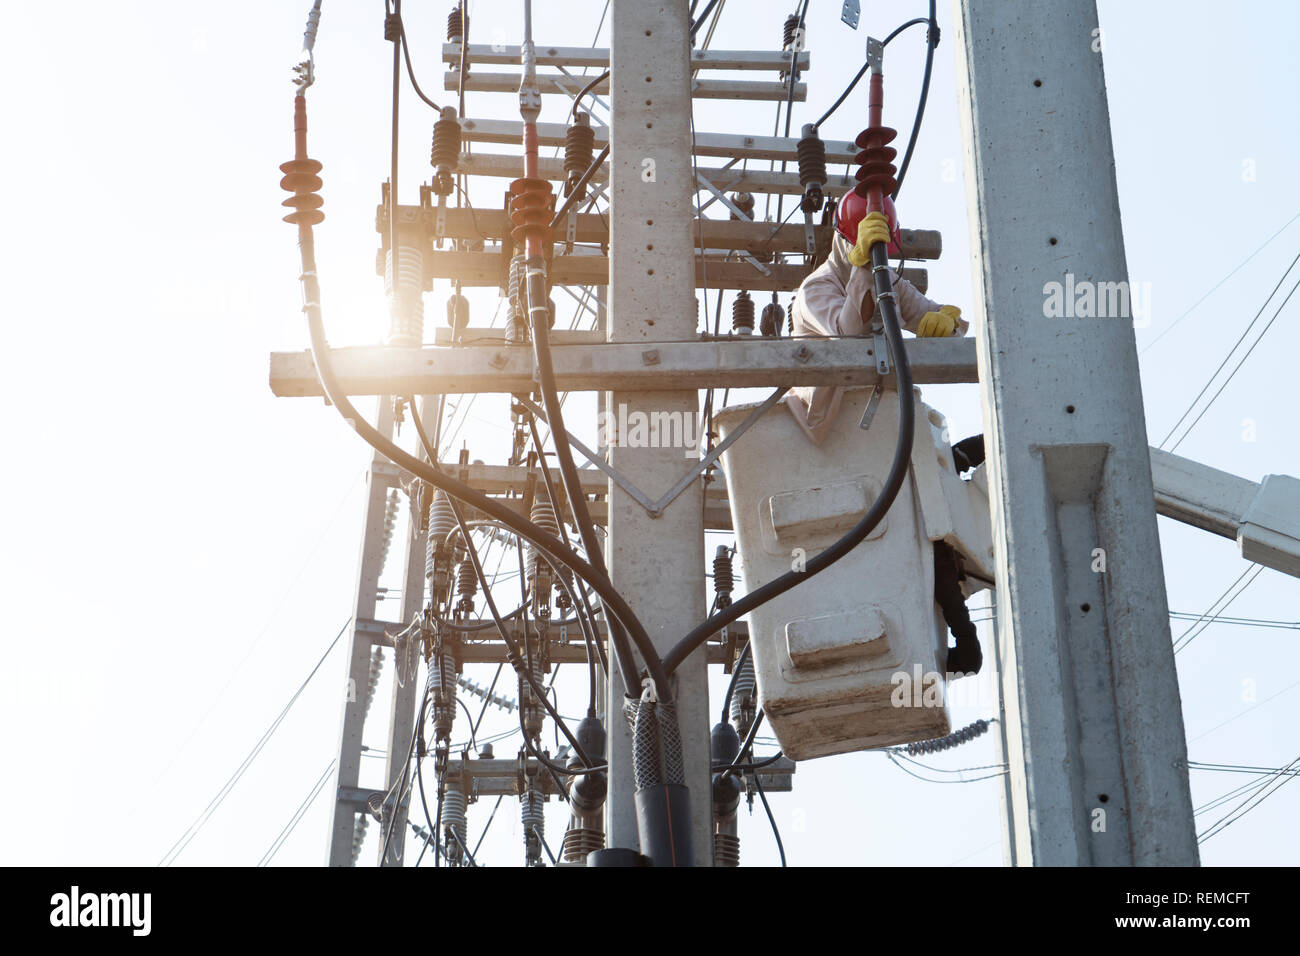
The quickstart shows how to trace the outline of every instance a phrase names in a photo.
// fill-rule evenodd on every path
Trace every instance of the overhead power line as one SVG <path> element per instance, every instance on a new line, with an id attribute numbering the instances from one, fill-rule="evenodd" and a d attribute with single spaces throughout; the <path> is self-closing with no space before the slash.
<path id="1" fill-rule="evenodd" d="M 232 775 L 208 804 L 203 811 L 160 859 L 158 866 L 170 866 L 188 846 L 224 801 L 275 733 L 299 697 L 347 630 L 352 621 L 351 616 L 341 628 L 311 671 Z"/>

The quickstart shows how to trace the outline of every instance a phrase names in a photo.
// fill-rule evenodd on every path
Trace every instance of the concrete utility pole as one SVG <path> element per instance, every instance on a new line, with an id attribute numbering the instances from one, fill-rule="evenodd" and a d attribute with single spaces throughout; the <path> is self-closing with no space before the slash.
<path id="1" fill-rule="evenodd" d="M 660 4 L 616 0 L 612 3 L 610 300 L 609 337 L 612 342 L 649 343 L 693 338 L 696 330 L 695 267 L 692 160 L 689 20 L 686 3 Z M 611 481 L 607 559 L 612 580 L 641 619 L 662 653 L 705 616 L 702 484 L 695 482 L 656 518 Z M 677 670 L 673 695 L 677 703 L 692 810 L 693 848 L 697 865 L 712 864 L 710 797 L 708 695 L 705 652 L 700 649 Z M 607 847 L 636 847 L 638 842 L 632 780 L 632 740 L 621 710 L 625 689 L 611 667 L 609 718 L 610 769 L 607 808 Z M 695 462 L 681 446 L 658 448 L 611 447 L 610 463 L 655 498 L 667 491 Z M 669 412 L 669 419 L 694 421 L 698 413 L 698 393 L 693 389 L 678 391 L 609 391 L 607 412 L 616 417 L 620 404 L 631 412 Z"/>
<path id="2" fill-rule="evenodd" d="M 328 861 L 329 866 L 351 866 L 353 837 L 358 813 L 361 809 L 358 787 L 360 775 L 362 736 L 368 700 L 368 679 L 372 641 L 362 624 L 375 618 L 378 584 L 385 553 L 383 541 L 388 492 L 393 482 L 384 477 L 390 474 L 396 479 L 397 469 L 376 453 L 367 477 L 367 495 L 348 654 L 348 676 L 342 709 L 336 795 L 329 840 Z M 392 403 L 388 398 L 379 398 L 377 428 L 386 435 L 391 434 L 394 422 Z"/>
<path id="3" fill-rule="evenodd" d="M 1106 283 L 1127 281 L 1095 0 L 1011 4 L 995 0 L 959 0 L 958 12 L 959 102 L 970 104 L 963 116 L 973 235 L 985 313 L 978 340 L 978 360 L 991 474 L 990 487 L 998 562 L 998 616 L 1010 779 L 1009 814 L 1014 863 L 1045 865 L 1193 865 L 1198 862 L 1180 699 L 1171 644 L 1132 318 L 1047 318 L 1044 285 L 1049 282 Z"/>

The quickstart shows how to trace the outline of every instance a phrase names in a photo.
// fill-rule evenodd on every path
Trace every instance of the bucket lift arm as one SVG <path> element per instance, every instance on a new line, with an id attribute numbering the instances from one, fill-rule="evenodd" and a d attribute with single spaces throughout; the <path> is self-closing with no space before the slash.
<path id="1" fill-rule="evenodd" d="M 1300 578 L 1300 479 L 1285 475 L 1267 475 L 1262 482 L 1257 483 L 1153 447 L 1150 451 L 1157 513 L 1224 537 L 1235 538 L 1244 559 Z"/>

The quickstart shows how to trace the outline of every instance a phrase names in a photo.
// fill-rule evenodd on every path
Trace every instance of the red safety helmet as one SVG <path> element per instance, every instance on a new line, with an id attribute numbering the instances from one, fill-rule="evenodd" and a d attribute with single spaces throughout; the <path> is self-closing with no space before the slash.
<path id="1" fill-rule="evenodd" d="M 851 245 L 857 242 L 859 224 L 867 213 L 867 199 L 850 190 L 838 203 L 835 214 L 836 229 Z M 890 196 L 885 194 L 883 202 L 884 212 L 888 221 L 891 237 L 891 241 L 887 247 L 889 256 L 896 257 L 900 255 L 901 237 L 895 206 Z"/>

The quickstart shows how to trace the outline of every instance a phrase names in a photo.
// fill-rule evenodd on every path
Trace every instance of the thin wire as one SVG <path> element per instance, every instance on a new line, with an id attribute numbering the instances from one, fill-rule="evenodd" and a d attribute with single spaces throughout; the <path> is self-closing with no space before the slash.
<path id="1" fill-rule="evenodd" d="M 1205 394 L 1231 358 L 1233 354 L 1241 345 L 1263 313 L 1274 296 L 1281 287 L 1297 262 L 1300 262 L 1300 253 L 1297 253 L 1297 257 L 1293 259 L 1263 302 L 1255 315 L 1233 345 L 1228 351 L 1221 362 L 1174 425 L 1162 440 L 1159 447 L 1163 449 L 1165 445 L 1186 419 L 1192 412 L 1200 400 Z M 1188 429 L 1188 433 L 1195 426 L 1196 422 L 1194 422 Z M 1276 313 L 1273 318 L 1269 323 L 1269 327 L 1276 318 Z M 1260 337 L 1268 330 L 1268 326 L 1266 326 Z M 1231 380 L 1232 376 L 1230 374 L 1227 381 Z M 1198 416 L 1196 421 L 1200 421 L 1200 416 Z M 1286 297 L 1289 301 L 1290 294 Z M 1181 444 L 1182 439 L 1180 439 L 1178 444 Z M 1248 351 L 1245 356 L 1248 357 L 1249 353 Z M 1219 397 L 1217 391 L 1215 397 Z M 1211 399 L 1211 405 L 1215 399 Z M 1236 368 L 1232 374 L 1235 375 Z M 1203 409 L 1201 415 L 1205 414 Z M 1218 390 L 1222 392 L 1222 387 Z M 1286 304 L 1284 299 L 1283 306 Z M 1223 385 L 1226 386 L 1227 380 Z M 1205 406 L 1208 410 L 1209 405 Z M 1255 344 L 1258 344 L 1258 338 Z M 1254 347 L 1252 344 L 1252 351 Z M 1177 444 L 1173 447 L 1176 448 Z"/>
<path id="2" fill-rule="evenodd" d="M 351 616 L 340 629 L 316 664 L 232 775 L 209 803 L 205 809 L 160 859 L 158 866 L 170 866 L 188 846 L 233 789 L 278 729 L 294 704 L 328 657 L 352 622 Z"/>
<path id="3" fill-rule="evenodd" d="M 1174 643 L 1174 653 L 1179 653 L 1202 633 L 1208 625 L 1216 620 L 1218 615 L 1235 601 L 1257 578 L 1263 569 L 1263 565 L 1252 565 L 1246 569 L 1212 605 L 1202 616 L 1203 622 L 1199 620 L 1182 633 Z M 1254 574 L 1229 598 L 1229 593 L 1252 572 L 1252 567 Z M 1219 605 L 1227 597 L 1226 603 Z M 1212 612 L 1216 613 L 1206 619 Z"/>
<path id="4" fill-rule="evenodd" d="M 1211 398 L 1177 442 L 1171 447 L 1170 451 L 1175 451 L 1188 436 L 1238 372 L 1270 329 L 1297 290 L 1300 289 L 1300 280 L 1297 280 L 1288 293 L 1286 297 L 1247 351 L 1232 370 Z"/>
<path id="5" fill-rule="evenodd" d="M 325 784 L 334 768 L 337 758 L 333 758 L 302 802 L 257 863 L 256 867 L 265 867 L 271 862 L 292 833 L 315 799 L 323 789 Z"/>
<path id="6" fill-rule="evenodd" d="M 890 751 L 882 751 L 895 766 L 909 775 L 925 782 L 947 784 L 962 784 L 981 781 L 1003 776 L 1007 774 L 1006 770 L 977 777 L 952 780 L 947 780 L 928 778 L 914 772 L 897 759 L 897 755 Z"/>
<path id="7" fill-rule="evenodd" d="M 1203 843 L 1229 827 L 1293 780 L 1295 774 L 1286 774 L 1281 776 L 1267 778 L 1270 782 L 1267 788 L 1258 794 L 1248 798 L 1198 836 L 1198 843 Z M 1288 771 L 1300 763 L 1299 755 L 1281 770 Z"/>
<path id="8" fill-rule="evenodd" d="M 1285 224 L 1213 286 L 1149 343 L 1139 351 L 1139 355 L 1144 354 L 1179 324 L 1214 292 L 1254 258 L 1295 222 L 1300 218 L 1300 211 Z"/>

